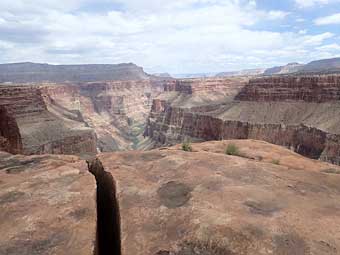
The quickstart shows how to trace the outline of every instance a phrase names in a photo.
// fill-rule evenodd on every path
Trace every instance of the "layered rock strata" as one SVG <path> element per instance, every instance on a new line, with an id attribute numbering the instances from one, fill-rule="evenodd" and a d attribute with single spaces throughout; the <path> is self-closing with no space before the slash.
<path id="1" fill-rule="evenodd" d="M 328 161 L 340 165 L 340 148 L 339 144 L 340 138 L 340 104 L 339 100 L 340 90 L 340 76 L 312 76 L 308 77 L 281 77 L 261 78 L 252 80 L 232 98 L 230 96 L 220 99 L 219 103 L 205 101 L 201 101 L 197 104 L 186 104 L 182 99 L 174 100 L 169 92 L 155 98 L 145 134 L 151 137 L 159 144 L 172 144 L 187 140 L 215 140 L 236 138 L 241 139 L 258 139 L 285 146 L 303 155 L 313 158 Z M 185 98 L 190 101 L 198 96 L 185 97 L 186 93 L 181 93 L 176 98 Z M 214 98 L 214 92 L 206 93 L 206 98 Z M 236 84 L 237 89 L 240 85 Z"/>
<path id="2" fill-rule="evenodd" d="M 10 145 L 8 151 L 13 153 L 30 154 L 42 154 L 46 153 L 59 154 L 69 154 L 96 153 L 96 138 L 94 132 L 89 128 L 74 122 L 65 122 L 49 111 L 47 106 L 43 98 L 42 92 L 37 86 L 0 86 L 0 107 L 6 110 L 2 110 L 5 117 L 1 119 L 1 132 L 3 137 L 7 138 Z"/>
<path id="3" fill-rule="evenodd" d="M 45 83 L 33 85 L 0 85 L 0 112 L 1 116 L 0 127 L 0 147 L 13 153 L 32 154 L 42 154 L 46 153 L 59 154 L 94 154 L 98 151 L 108 151 L 125 150 L 149 147 L 148 139 L 144 139 L 143 134 L 147 118 L 151 108 L 152 101 L 163 89 L 163 80 L 142 80 L 138 81 L 122 81 L 79 83 L 63 83 L 59 84 Z"/>

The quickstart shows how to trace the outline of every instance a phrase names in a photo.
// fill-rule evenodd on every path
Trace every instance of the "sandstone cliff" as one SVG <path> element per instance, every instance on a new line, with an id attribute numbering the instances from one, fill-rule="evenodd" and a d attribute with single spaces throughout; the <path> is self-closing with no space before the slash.
<path id="1" fill-rule="evenodd" d="M 196 95 L 188 97 L 186 93 L 181 92 L 176 96 L 177 100 L 173 99 L 171 93 L 165 93 L 154 100 L 145 135 L 152 137 L 159 144 L 174 144 L 186 140 L 194 140 L 247 139 L 258 139 L 285 146 L 303 155 L 313 158 L 340 164 L 340 147 L 338 142 L 340 138 L 339 118 L 340 114 L 340 108 L 339 97 L 340 93 L 339 76 L 313 76 L 309 77 L 279 77 L 261 78 L 252 80 L 240 90 L 239 82 L 233 86 L 241 92 L 231 97 L 219 98 L 219 103 L 212 99 L 209 103 L 208 98 L 214 99 L 214 92 L 206 92 L 205 96 L 206 100 L 201 100 L 197 103 L 187 103 L 200 96 Z"/>
<path id="2" fill-rule="evenodd" d="M 5 137 L 8 141 L 10 145 L 7 151 L 14 153 L 29 154 L 42 154 L 46 153 L 63 154 L 69 154 L 96 153 L 96 138 L 94 132 L 89 128 L 74 122 L 65 122 L 49 111 L 48 110 L 44 100 L 40 89 L 35 86 L 0 86 L 0 104 L 2 116 L 0 123 L 1 136 Z"/>
<path id="3" fill-rule="evenodd" d="M 111 151 L 144 148 L 149 148 L 148 139 L 144 139 L 143 134 L 147 118 L 151 108 L 152 101 L 163 89 L 163 80 L 150 80 L 128 81 L 94 82 L 88 83 L 42 83 L 34 85 L 0 85 L 0 107 L 1 113 L 0 132 L 0 147 L 13 153 L 34 154 L 52 153 L 57 154 L 94 154 L 98 151 Z M 14 127 L 8 130 L 9 126 Z"/>

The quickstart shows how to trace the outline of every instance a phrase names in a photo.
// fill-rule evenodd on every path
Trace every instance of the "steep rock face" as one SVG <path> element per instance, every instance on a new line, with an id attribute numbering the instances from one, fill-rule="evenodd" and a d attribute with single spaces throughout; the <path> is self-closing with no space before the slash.
<path id="1" fill-rule="evenodd" d="M 8 112 L 5 106 L 0 106 L 0 150 L 6 151 L 12 153 L 20 153 L 22 150 L 22 145 L 21 138 L 18 126 L 15 120 Z"/>
<path id="2" fill-rule="evenodd" d="M 43 154 L 47 153 L 62 154 L 79 154 L 96 153 L 96 138 L 94 132 L 90 129 L 84 126 L 74 122 L 65 122 L 52 113 L 48 111 L 40 89 L 35 86 L 0 86 L 0 105 L 2 109 L 6 109 L 6 118 L 2 119 L 0 127 L 2 135 L 7 139 L 11 146 L 9 151 L 14 153 L 31 154 Z M 14 127 L 9 130 L 6 128 L 9 126 Z"/>
<path id="3" fill-rule="evenodd" d="M 66 82 L 64 81 L 79 82 L 104 81 L 111 80 L 124 80 L 147 79 L 150 77 L 143 70 L 143 68 L 131 63 L 126 64 L 106 65 L 95 64 L 89 65 L 55 65 L 32 63 L 16 63 L 12 64 L 0 64 L 0 82 L 26 83 L 49 82 Z"/>
<path id="4" fill-rule="evenodd" d="M 340 112 L 340 106 L 339 97 L 340 93 L 339 76 L 313 77 L 281 77 L 263 78 L 252 80 L 247 84 L 235 98 L 227 97 L 220 99 L 219 103 L 204 101 L 196 105 L 187 105 L 181 100 L 172 100 L 169 94 L 165 94 L 154 100 L 145 135 L 150 136 L 157 144 L 174 144 L 186 140 L 198 141 L 207 140 L 234 139 L 258 139 L 285 146 L 303 155 L 313 158 L 328 161 L 340 165 L 340 147 L 338 143 L 340 136 L 339 120 Z"/>
<path id="5" fill-rule="evenodd" d="M 340 76 L 336 75 L 331 75 L 325 76 L 305 76 L 297 77 L 291 76 L 275 77 L 261 78 L 250 80 L 249 83 L 235 99 L 246 101 L 282 101 L 289 100 L 311 102 L 319 102 L 317 103 L 340 100 Z"/>
<path id="6" fill-rule="evenodd" d="M 164 91 L 174 91 L 187 94 L 193 94 L 200 93 L 198 94 L 207 93 L 212 93 L 216 92 L 225 94 L 226 93 L 233 93 L 238 87 L 243 85 L 243 82 L 247 79 L 235 79 L 229 78 L 231 79 L 223 78 L 207 78 L 205 79 L 195 79 L 173 80 L 168 82 L 164 87 Z"/>
<path id="7" fill-rule="evenodd" d="M 70 255 L 111 254 L 138 255 L 184 254 L 239 255 L 269 254 L 310 255 L 337 255 L 340 250 L 339 218 L 340 200 L 340 167 L 306 158 L 282 147 L 255 140 L 235 140 L 192 144 L 193 152 L 185 152 L 178 146 L 145 152 L 137 151 L 99 154 L 99 172 L 91 167 L 96 179 L 86 171 L 86 164 L 77 157 L 52 155 L 30 156 L 12 155 L 0 152 L 0 254 L 15 255 L 47 254 Z M 230 143 L 239 147 L 240 157 L 224 155 L 225 150 Z M 111 232 L 114 228 L 121 232 Z"/>
<path id="8" fill-rule="evenodd" d="M 142 136 L 148 115 L 151 109 L 152 101 L 163 89 L 158 82 L 147 80 L 142 80 L 138 81 L 100 82 L 49 86 L 42 86 L 43 97 L 50 112 L 67 121 L 73 121 L 84 124 L 88 127 L 93 129 L 97 137 L 97 146 L 100 151 L 110 151 L 134 149 L 139 148 L 143 145 L 144 137 Z"/>

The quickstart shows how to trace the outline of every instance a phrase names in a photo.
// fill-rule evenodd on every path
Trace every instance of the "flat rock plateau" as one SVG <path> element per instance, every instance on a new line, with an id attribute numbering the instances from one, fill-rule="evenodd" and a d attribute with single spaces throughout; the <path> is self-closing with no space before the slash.
<path id="1" fill-rule="evenodd" d="M 162 148 L 144 152 L 138 151 L 107 153 L 100 154 L 90 169 L 97 177 L 97 206 L 115 214 L 120 219 L 111 221 L 110 216 L 101 210 L 96 215 L 96 185 L 94 177 L 88 172 L 85 162 L 74 156 L 21 156 L 2 153 L 0 159 L 0 254 L 90 254 L 116 254 L 115 242 L 121 245 L 121 254 L 129 255 L 148 254 L 259 254 L 321 255 L 339 254 L 340 250 L 340 167 L 306 158 L 282 147 L 261 141 L 249 140 L 192 143 L 192 152 L 184 152 L 180 146 Z M 121 230 L 117 240 L 109 240 L 102 235 L 109 228 Z M 224 153 L 230 142 L 239 147 L 239 156 L 229 156 Z M 111 203 L 105 203 L 105 196 L 112 198 Z"/>

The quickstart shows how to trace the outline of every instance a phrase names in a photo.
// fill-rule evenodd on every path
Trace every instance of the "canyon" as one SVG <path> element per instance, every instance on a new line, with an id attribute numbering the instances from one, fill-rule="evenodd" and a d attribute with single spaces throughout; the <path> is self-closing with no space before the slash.
<path id="1" fill-rule="evenodd" d="M 20 85 L 6 85 L 0 86 L 0 113 L 2 117 L 0 124 L 2 146 L 4 150 L 14 153 L 19 153 L 28 155 L 37 154 L 95 154 L 99 151 L 110 151 L 135 149 L 144 144 L 138 144 L 144 140 L 143 134 L 145 123 L 151 107 L 152 99 L 162 91 L 159 81 L 147 80 L 122 81 L 79 83 L 62 83 L 58 84 L 48 83 L 43 83 L 31 85 L 24 84 Z M 147 141 L 143 146 L 147 147 Z"/>
<path id="2" fill-rule="evenodd" d="M 340 214 L 340 74 L 302 75 L 245 76 L 184 79 L 149 76 L 142 79 L 79 81 L 4 82 L 0 86 L 0 254 L 12 255 L 47 254 L 104 255 L 108 254 L 127 255 L 195 255 L 199 254 L 220 255 L 282 254 L 311 255 L 334 255 L 340 252 L 339 234 Z M 230 146 L 236 147 L 236 153 L 227 153 Z M 188 145 L 189 151 L 184 150 L 181 143 Z"/>
<path id="3" fill-rule="evenodd" d="M 288 76 L 268 76 L 257 78 L 241 77 L 227 77 L 186 79 L 158 78 L 139 80 L 117 81 L 79 82 L 24 84 L 9 85 L 5 84 L 0 86 L 0 113 L 2 117 L 0 123 L 0 147 L 5 151 L 29 155 L 42 154 L 94 155 L 98 152 L 106 152 L 128 150 L 146 150 L 163 146 L 173 145 L 185 141 L 199 141 L 233 139 L 257 139 L 284 146 L 302 155 L 340 165 L 340 131 L 339 126 L 340 102 L 340 75 L 290 75 Z"/>
<path id="4" fill-rule="evenodd" d="M 340 133 L 339 124 L 340 105 L 339 101 L 340 95 L 340 76 L 336 75 L 313 76 L 286 76 L 257 78 L 242 82 L 233 80 L 228 87 L 220 88 L 208 80 L 192 80 L 188 86 L 187 81 L 180 85 L 167 90 L 154 100 L 145 135 L 150 137 L 159 145 L 172 145 L 184 141 L 198 141 L 232 139 L 253 139 L 262 140 L 287 147 L 305 156 L 330 162 L 336 164 L 340 164 L 340 149 L 339 145 Z M 205 85 L 202 91 L 202 81 Z"/>

